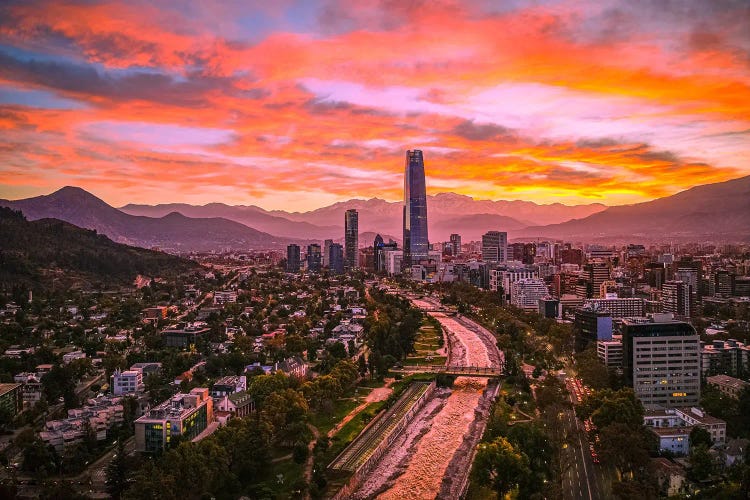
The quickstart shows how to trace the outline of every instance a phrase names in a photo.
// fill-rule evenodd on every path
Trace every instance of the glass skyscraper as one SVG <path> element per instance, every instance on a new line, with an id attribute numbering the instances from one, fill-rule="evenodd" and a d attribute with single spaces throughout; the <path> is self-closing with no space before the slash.
<path id="1" fill-rule="evenodd" d="M 359 267 L 358 264 L 358 212 L 354 209 L 348 209 L 345 214 L 345 237 L 344 246 L 345 260 L 344 264 L 346 269 L 355 269 Z"/>
<path id="2" fill-rule="evenodd" d="M 406 155 L 404 186 L 403 231 L 403 266 L 407 267 L 429 258 L 426 191 L 423 156 L 421 150 L 407 150 Z"/>

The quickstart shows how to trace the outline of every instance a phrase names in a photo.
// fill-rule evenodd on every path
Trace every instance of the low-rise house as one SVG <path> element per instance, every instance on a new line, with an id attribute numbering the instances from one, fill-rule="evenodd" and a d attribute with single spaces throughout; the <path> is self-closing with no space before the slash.
<path id="1" fill-rule="evenodd" d="M 220 410 L 232 413 L 235 417 L 240 418 L 244 417 L 255 411 L 255 403 L 251 395 L 245 391 L 242 391 L 222 396 L 218 401 L 216 406 Z"/>
<path id="2" fill-rule="evenodd" d="M 171 327 L 162 331 L 162 335 L 166 346 L 184 349 L 196 344 L 198 340 L 209 333 L 210 329 L 203 324 L 189 323 L 184 327 Z"/>
<path id="3" fill-rule="evenodd" d="M 750 387 L 750 383 L 737 378 L 722 374 L 711 376 L 706 378 L 707 384 L 715 387 L 724 394 L 735 399 L 738 399 L 741 393 L 746 387 Z"/>
<path id="4" fill-rule="evenodd" d="M 714 445 L 723 445 L 726 439 L 726 423 L 722 420 L 709 415 L 699 408 L 677 408 L 673 409 L 647 410 L 644 416 L 644 423 L 657 438 L 659 442 L 659 450 L 668 451 L 678 455 L 686 455 L 690 452 L 689 435 L 693 428 L 697 426 L 706 429 L 711 436 Z"/>
<path id="5" fill-rule="evenodd" d="M 742 438 L 737 438 L 729 441 L 726 446 L 723 452 L 724 463 L 728 468 L 736 463 L 743 463 L 750 447 L 750 440 Z"/>
<path id="6" fill-rule="evenodd" d="M 104 441 L 107 437 L 107 433 L 116 426 L 122 424 L 124 420 L 123 415 L 124 410 L 121 396 L 103 396 L 88 401 L 82 408 L 69 409 L 67 418 L 58 420 L 52 420 L 45 423 L 45 429 L 39 433 L 40 438 L 47 444 L 54 447 L 58 452 L 62 452 L 66 447 L 84 441 L 88 427 L 93 431 L 98 441 Z"/>
<path id="7" fill-rule="evenodd" d="M 663 457 L 659 457 L 652 459 L 653 469 L 659 486 L 660 494 L 665 497 L 672 497 L 682 494 L 689 493 L 689 482 L 687 481 L 685 469 L 681 466 Z"/>
<path id="8" fill-rule="evenodd" d="M 275 369 L 287 375 L 301 379 L 307 377 L 308 365 L 300 358 L 295 356 L 286 359 L 280 363 L 276 363 Z"/>
<path id="9" fill-rule="evenodd" d="M 68 364 L 74 360 L 79 359 L 84 359 L 86 358 L 86 354 L 82 351 L 78 350 L 80 351 L 75 351 L 67 353 L 62 355 L 62 360 L 64 364 Z"/>
<path id="10" fill-rule="evenodd" d="M 243 375 L 241 376 L 226 376 L 221 378 L 216 381 L 211 389 L 210 393 L 213 398 L 218 398 L 235 393 L 245 391 L 247 388 L 247 377 Z"/>

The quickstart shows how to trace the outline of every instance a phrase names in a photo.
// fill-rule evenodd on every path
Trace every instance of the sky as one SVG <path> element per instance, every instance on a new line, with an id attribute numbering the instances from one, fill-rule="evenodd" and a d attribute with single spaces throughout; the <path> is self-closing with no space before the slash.
<path id="1" fill-rule="evenodd" d="M 114 205 L 166 202 L 252 204 L 269 209 L 308 210 L 351 198 L 401 199 L 406 149 L 424 151 L 428 193 L 455 192 L 485 199 L 519 199 L 543 203 L 634 203 L 668 195 L 701 184 L 750 175 L 750 0 L 445 1 L 393 0 L 206 0 L 101 2 L 96 0 L 5 0 L 0 3 L 0 198 L 14 199 L 48 193 L 67 185 L 81 186 Z"/>

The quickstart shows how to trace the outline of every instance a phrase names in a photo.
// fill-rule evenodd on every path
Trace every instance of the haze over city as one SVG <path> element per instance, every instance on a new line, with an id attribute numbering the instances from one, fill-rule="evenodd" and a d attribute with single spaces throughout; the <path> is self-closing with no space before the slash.
<path id="1" fill-rule="evenodd" d="M 749 174 L 750 99 L 750 8 L 745 1 L 634 2 L 630 1 L 454 2 L 325 1 L 233 2 L 5 1 L 0 8 L 0 126 L 4 146 L 0 154 L 0 198 L 18 199 L 51 192 L 65 185 L 81 186 L 113 205 L 168 202 L 254 204 L 270 209 L 307 210 L 354 197 L 400 199 L 403 150 L 419 147 L 427 158 L 428 194 L 450 191 L 487 199 L 520 199 L 542 203 L 603 203 L 610 205 L 650 200 L 700 184 L 731 179 Z"/>

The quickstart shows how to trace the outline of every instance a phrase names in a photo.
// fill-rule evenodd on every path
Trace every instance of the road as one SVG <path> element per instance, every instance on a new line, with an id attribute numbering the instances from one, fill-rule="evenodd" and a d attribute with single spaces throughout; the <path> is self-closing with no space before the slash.
<path id="1" fill-rule="evenodd" d="M 597 500 L 611 497 L 610 481 L 608 480 L 605 468 L 598 463 L 594 463 L 587 434 L 582 423 L 577 417 L 574 408 L 563 412 L 561 419 L 565 435 L 567 436 L 564 461 L 569 466 L 563 473 L 563 492 L 565 500 Z M 567 377 L 564 381 L 573 405 L 578 404 L 582 394 L 573 379 Z"/>

